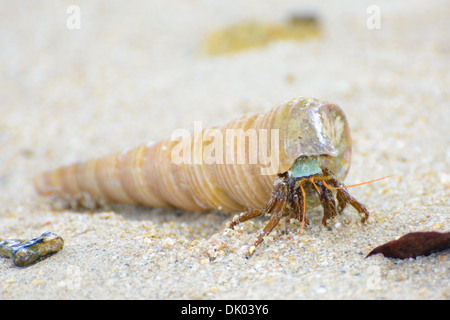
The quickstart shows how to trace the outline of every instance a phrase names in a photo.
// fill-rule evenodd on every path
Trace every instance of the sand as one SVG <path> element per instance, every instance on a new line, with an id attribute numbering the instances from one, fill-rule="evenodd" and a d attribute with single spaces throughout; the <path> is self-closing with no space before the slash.
<path id="1" fill-rule="evenodd" d="M 381 13 L 381 29 L 367 27 L 369 1 L 302 1 L 240 1 L 232 4 L 228 1 L 92 1 L 88 3 L 73 1 L 5 2 L 0 5 L 0 238 L 33 238 L 48 230 L 64 237 L 65 246 L 62 251 L 30 267 L 16 268 L 9 259 L 0 258 L 0 299 L 450 299 L 450 256 L 448 251 L 408 260 L 387 259 L 380 255 L 363 259 L 374 247 L 413 231 L 449 231 L 450 157 L 450 42 L 448 37 L 450 9 L 449 1 L 376 1 Z M 349 190 L 370 209 L 371 215 L 367 226 L 360 225 L 357 213 L 350 208 L 323 228 L 320 208 L 308 211 L 311 224 L 299 237 L 299 227 L 281 225 L 258 249 L 251 259 L 244 258 L 246 251 L 268 219 L 257 219 L 229 231 L 226 226 L 232 215 L 218 212 L 198 213 L 117 205 L 94 210 L 65 210 L 36 195 L 32 183 L 33 176 L 40 171 L 168 137 L 177 128 L 193 129 L 194 120 L 217 126 L 248 112 L 264 112 L 281 102 L 299 96 L 311 96 L 339 104 L 347 115 L 352 130 L 353 146 L 352 166 L 345 183 L 352 184 L 396 173 L 395 177 Z M 201 52 L 202 42 L 208 33 L 243 20 L 282 21 L 292 12 L 303 8 L 317 12 L 322 22 L 322 36 L 300 42 L 286 41 L 231 55 L 210 57 Z M 67 7 L 77 4 L 81 11 L 80 29 L 67 28 Z"/>

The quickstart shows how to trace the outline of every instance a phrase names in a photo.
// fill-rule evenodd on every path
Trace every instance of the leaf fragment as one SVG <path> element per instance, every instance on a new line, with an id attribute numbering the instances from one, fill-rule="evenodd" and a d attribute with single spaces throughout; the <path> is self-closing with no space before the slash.
<path id="1" fill-rule="evenodd" d="M 445 250 L 450 248 L 450 232 L 439 233 L 441 232 L 429 231 L 431 232 L 413 232 L 406 234 L 397 240 L 393 240 L 375 248 L 365 258 L 375 254 L 382 253 L 385 257 L 402 259 L 413 258 L 424 255 L 425 256 L 435 252 Z"/>

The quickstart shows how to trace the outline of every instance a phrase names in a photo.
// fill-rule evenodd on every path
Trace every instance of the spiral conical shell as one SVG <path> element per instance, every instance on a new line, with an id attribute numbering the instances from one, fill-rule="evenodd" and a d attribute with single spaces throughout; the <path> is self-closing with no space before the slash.
<path id="1" fill-rule="evenodd" d="M 319 156 L 323 164 L 340 178 L 344 178 L 350 166 L 351 144 L 348 125 L 344 114 L 338 106 L 324 103 L 318 100 L 309 98 L 298 98 L 279 105 L 267 113 L 246 115 L 223 126 L 204 129 L 190 134 L 179 141 L 170 138 L 151 145 L 143 145 L 126 151 L 40 173 L 35 179 L 35 186 L 38 193 L 45 196 L 53 194 L 68 196 L 75 196 L 84 193 L 107 201 L 156 207 L 174 207 L 194 211 L 209 209 L 233 212 L 262 207 L 270 197 L 277 174 L 286 172 L 299 156 Z M 245 133 L 256 132 L 258 144 L 252 143 L 250 138 L 238 138 L 237 141 L 226 140 L 227 132 L 236 132 L 240 129 Z M 204 152 L 215 145 L 213 157 L 223 151 L 223 161 L 209 161 Z M 181 154 L 178 150 L 191 152 L 190 161 L 174 161 L 174 155 Z M 222 149 L 216 147 L 221 144 L 213 144 L 219 141 L 219 136 L 222 140 Z M 259 161 L 248 161 L 252 154 Z M 182 149 L 183 143 L 188 143 L 186 149 Z M 265 131 L 267 140 L 262 140 Z M 261 159 L 270 159 L 269 163 Z"/>

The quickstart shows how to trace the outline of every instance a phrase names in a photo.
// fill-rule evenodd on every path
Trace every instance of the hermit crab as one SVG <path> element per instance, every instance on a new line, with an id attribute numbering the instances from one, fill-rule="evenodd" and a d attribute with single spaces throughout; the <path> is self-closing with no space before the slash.
<path id="1" fill-rule="evenodd" d="M 74 199 L 84 194 L 107 201 L 155 207 L 175 207 L 192 211 L 200 211 L 211 209 L 239 214 L 230 223 L 231 228 L 250 219 L 267 214 L 271 215 L 270 220 L 250 248 L 247 255 L 253 254 L 254 250 L 274 228 L 284 215 L 287 220 L 294 218 L 307 225 L 306 209 L 322 204 L 323 210 L 322 224 L 342 211 L 348 203 L 357 210 L 363 222 L 367 220 L 369 213 L 366 207 L 349 194 L 342 182 L 349 170 L 351 159 L 351 142 L 349 126 L 343 112 L 337 105 L 310 98 L 301 97 L 282 103 L 266 113 L 245 115 L 223 126 L 206 128 L 189 133 L 178 134 L 154 144 L 146 144 L 117 153 L 66 166 L 37 175 L 34 182 L 39 195 L 57 195 Z"/>

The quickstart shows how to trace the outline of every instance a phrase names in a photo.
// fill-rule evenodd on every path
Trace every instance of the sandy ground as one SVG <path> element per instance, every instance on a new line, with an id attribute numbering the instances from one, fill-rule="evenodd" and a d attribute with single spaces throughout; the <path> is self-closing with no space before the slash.
<path id="1" fill-rule="evenodd" d="M 380 255 L 363 259 L 374 247 L 412 231 L 449 231 L 450 157 L 450 38 L 449 1 L 319 1 L 240 1 L 233 5 L 228 1 L 85 1 L 38 1 L 3 1 L 0 6 L 0 237 L 5 238 L 33 238 L 48 230 L 60 234 L 66 241 L 61 252 L 27 268 L 16 268 L 9 259 L 0 258 L 0 299 L 378 299 L 450 299 L 450 256 L 448 251 L 408 260 L 387 259 Z M 396 177 L 350 190 L 353 195 L 367 205 L 371 213 L 369 224 L 361 227 L 355 210 L 349 209 L 326 228 L 320 224 L 321 212 L 318 208 L 307 212 L 312 223 L 299 238 L 297 227 L 281 226 L 264 242 L 251 259 L 245 259 L 244 254 L 267 220 L 262 218 L 238 227 L 233 231 L 225 230 L 231 215 L 217 212 L 201 213 L 123 206 L 112 206 L 97 210 L 60 210 L 35 194 L 31 180 L 37 172 L 167 137 L 177 128 L 193 129 L 193 121 L 202 121 L 206 124 L 222 124 L 246 112 L 264 112 L 281 102 L 299 96 L 311 96 L 339 104 L 346 113 L 352 130 L 353 144 L 352 168 L 345 182 L 351 184 L 397 173 Z M 270 22 L 283 21 L 291 12 L 303 8 L 315 10 L 320 16 L 323 29 L 321 37 L 302 42 L 277 42 L 266 47 L 221 57 L 209 57 L 201 52 L 202 41 L 209 32 L 243 20 L 254 19 Z M 68 5 L 78 5 L 81 10 L 81 29 L 67 29 Z M 381 29 L 367 28 L 367 8 L 374 4 L 381 9 Z"/>

